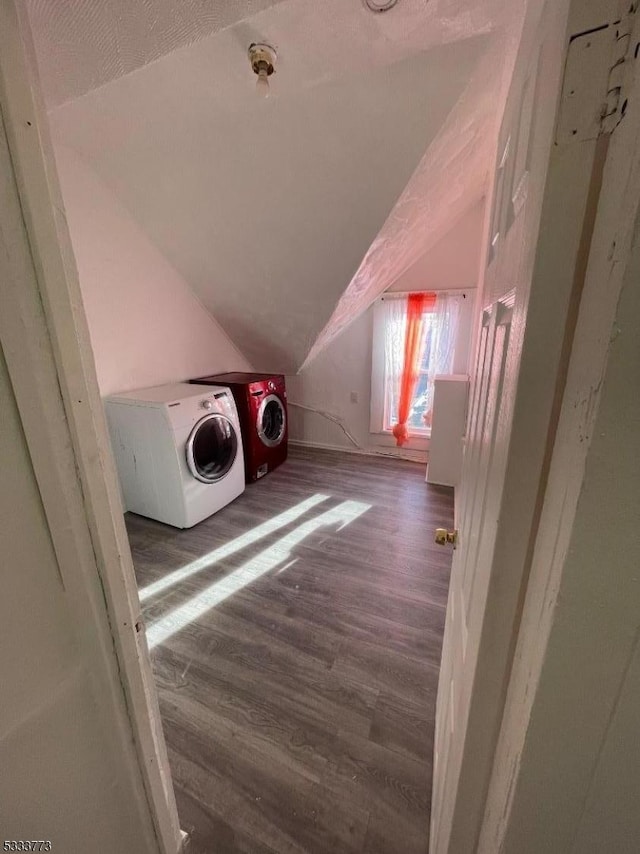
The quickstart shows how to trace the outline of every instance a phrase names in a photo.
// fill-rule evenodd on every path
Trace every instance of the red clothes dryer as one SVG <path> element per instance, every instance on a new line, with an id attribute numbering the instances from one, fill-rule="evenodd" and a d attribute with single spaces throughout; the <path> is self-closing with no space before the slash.
<path id="1" fill-rule="evenodd" d="M 257 480 L 284 462 L 287 457 L 288 425 L 285 380 L 283 375 L 235 372 L 197 378 L 189 381 L 198 384 L 226 386 L 230 388 L 236 403 L 243 439 L 246 482 L 252 482 Z"/>

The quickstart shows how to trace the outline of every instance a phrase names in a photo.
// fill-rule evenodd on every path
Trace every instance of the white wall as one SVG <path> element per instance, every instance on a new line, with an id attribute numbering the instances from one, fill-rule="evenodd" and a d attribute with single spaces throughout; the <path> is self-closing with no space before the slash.
<path id="1" fill-rule="evenodd" d="M 311 364 L 297 375 L 286 378 L 290 405 L 290 436 L 292 440 L 304 443 L 351 449 L 355 446 L 338 424 L 315 412 L 307 412 L 290 404 L 297 403 L 338 416 L 362 449 L 372 452 L 398 453 L 404 456 L 414 456 L 413 452 L 420 452 L 417 458 L 423 459 L 429 441 L 422 439 L 412 439 L 402 450 L 396 448 L 394 439 L 387 435 L 370 433 L 371 380 L 373 333 L 373 306 L 322 351 Z M 459 334 L 454 369 L 455 373 L 467 373 L 471 330 L 474 312 L 475 289 L 469 289 L 461 313 Z M 352 399 L 352 391 L 357 397 L 356 403 Z"/>
<path id="2" fill-rule="evenodd" d="M 373 306 L 335 339 L 299 374 L 287 378 L 289 401 L 330 413 L 340 419 L 362 449 L 373 452 L 395 453 L 423 458 L 429 444 L 426 440 L 413 440 L 403 449 L 397 449 L 393 437 L 370 433 L 371 377 L 372 362 Z M 401 278 L 391 290 L 400 291 L 463 289 L 467 294 L 461 313 L 454 367 L 454 373 L 468 373 L 481 242 L 485 202 L 472 208 L 443 239 Z M 355 447 L 339 425 L 319 414 L 290 406 L 290 435 L 293 441 L 351 449 Z M 352 401 L 352 391 L 357 397 L 357 402 Z"/>
<path id="3" fill-rule="evenodd" d="M 249 370 L 250 366 L 207 310 L 200 304 L 189 286 L 168 262 L 115 197 L 81 158 L 69 148 L 56 146 L 56 158 L 91 338 L 100 388 L 102 395 L 229 370 Z"/>
<path id="4" fill-rule="evenodd" d="M 0 706 L 0 823 L 2 840 L 51 840 L 53 852 L 111 854 L 118 851 L 152 853 L 149 827 L 146 835 L 136 811 L 137 797 L 123 762 L 116 722 L 99 713 L 94 682 L 96 663 L 78 642 L 69 591 L 65 591 L 3 356 L 0 348 L 0 399 L 2 403 L 2 428 L 0 432 L 0 516 L 1 592 L 0 599 L 2 699 Z"/>
<path id="5" fill-rule="evenodd" d="M 473 206 L 439 242 L 396 280 L 388 290 L 392 292 L 415 291 L 437 289 L 444 287 L 453 289 L 475 287 L 478 279 L 485 210 L 485 198 Z"/>
<path id="6" fill-rule="evenodd" d="M 338 425 L 318 414 L 297 409 L 292 403 L 298 403 L 333 414 L 342 419 L 345 425 L 362 448 L 370 446 L 369 429 L 369 406 L 371 382 L 373 309 L 369 309 L 366 313 L 356 320 L 349 329 L 322 352 L 312 364 L 298 375 L 287 377 L 289 404 L 289 435 L 292 440 L 308 443 L 353 449 L 353 444 Z M 358 398 L 358 403 L 351 402 L 350 394 L 354 391 Z"/>

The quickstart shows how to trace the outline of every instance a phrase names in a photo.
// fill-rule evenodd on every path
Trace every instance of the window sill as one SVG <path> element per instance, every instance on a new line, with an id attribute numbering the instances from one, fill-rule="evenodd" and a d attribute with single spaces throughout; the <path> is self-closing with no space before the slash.
<path id="1" fill-rule="evenodd" d="M 409 432 L 410 438 L 421 439 L 429 439 L 431 434 L 431 428 L 426 428 L 424 429 L 410 429 Z M 392 429 L 383 429 L 375 432 L 376 435 L 392 437 L 393 439 Z"/>
<path id="2" fill-rule="evenodd" d="M 421 433 L 410 433 L 409 439 L 402 448 L 409 450 L 416 450 L 423 451 L 429 449 L 430 441 L 430 431 Z M 370 433 L 371 444 L 381 447 L 397 447 L 395 439 L 390 431 L 379 431 L 381 432 Z"/>

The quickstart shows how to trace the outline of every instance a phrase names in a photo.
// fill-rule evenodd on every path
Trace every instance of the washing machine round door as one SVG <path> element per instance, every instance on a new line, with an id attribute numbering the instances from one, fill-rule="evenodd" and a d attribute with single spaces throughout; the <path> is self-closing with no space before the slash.
<path id="1" fill-rule="evenodd" d="M 191 473 L 195 478 L 204 483 L 214 483 L 221 480 L 230 470 L 236 458 L 238 447 L 238 439 L 236 429 L 231 421 L 224 415 L 217 413 L 202 418 L 194 427 L 189 436 L 186 446 L 186 455 L 188 467 Z"/>
<path id="2" fill-rule="evenodd" d="M 281 399 L 276 394 L 270 394 L 263 399 L 258 410 L 257 423 L 257 431 L 262 443 L 269 447 L 274 447 L 280 444 L 284 437 L 286 426 L 286 413 Z"/>

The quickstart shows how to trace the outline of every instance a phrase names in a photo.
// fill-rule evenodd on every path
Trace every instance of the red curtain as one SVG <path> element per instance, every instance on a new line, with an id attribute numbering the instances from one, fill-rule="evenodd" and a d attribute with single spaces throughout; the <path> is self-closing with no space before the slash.
<path id="1" fill-rule="evenodd" d="M 435 306 L 436 294 L 413 293 L 408 296 L 407 321 L 405 337 L 403 370 L 401 380 L 398 420 L 392 431 L 398 447 L 403 445 L 409 440 L 409 433 L 407 425 L 418 377 L 419 365 L 422 356 L 421 349 L 423 338 L 423 323 L 424 313 Z"/>

